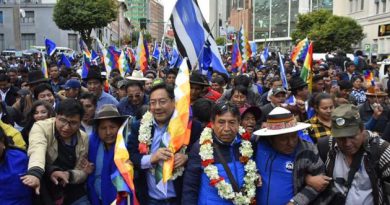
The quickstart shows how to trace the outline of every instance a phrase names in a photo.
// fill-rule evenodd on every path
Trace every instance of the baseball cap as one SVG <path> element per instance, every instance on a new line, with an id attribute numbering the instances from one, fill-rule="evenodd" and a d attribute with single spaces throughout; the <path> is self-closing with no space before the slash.
<path id="1" fill-rule="evenodd" d="M 344 104 L 334 109 L 331 115 L 332 122 L 331 127 L 332 136 L 336 138 L 341 137 L 349 137 L 354 136 L 358 134 L 360 130 L 359 125 L 361 122 L 359 111 L 357 106 L 350 104 Z"/>
<path id="2" fill-rule="evenodd" d="M 118 89 L 122 88 L 122 87 L 127 85 L 128 81 L 126 80 L 121 80 L 117 82 L 117 87 Z"/>
<path id="3" fill-rule="evenodd" d="M 79 80 L 73 79 L 69 79 L 64 85 L 63 87 L 65 90 L 73 88 L 81 88 L 81 84 Z"/>
<path id="4" fill-rule="evenodd" d="M 278 88 L 273 88 L 272 91 L 272 95 L 274 95 L 274 96 L 280 93 L 285 93 L 286 95 L 287 91 L 282 87 L 276 87 Z"/>

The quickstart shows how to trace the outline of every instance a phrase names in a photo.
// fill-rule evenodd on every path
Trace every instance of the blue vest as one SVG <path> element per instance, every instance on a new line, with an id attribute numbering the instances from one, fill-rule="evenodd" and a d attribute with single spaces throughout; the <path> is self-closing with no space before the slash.
<path id="1" fill-rule="evenodd" d="M 221 198 L 218 194 L 218 192 L 217 188 L 210 185 L 210 180 L 207 175 L 203 172 L 201 176 L 200 192 L 199 195 L 198 201 L 198 205 L 233 205 L 232 201 L 226 200 Z M 243 185 L 244 181 L 243 180 L 245 175 L 244 164 L 240 163 L 238 159 L 233 163 L 233 162 L 228 163 L 228 165 L 240 189 Z M 230 183 L 229 178 L 226 173 L 224 169 L 222 164 L 213 164 L 218 168 L 218 172 L 220 176 L 224 178 L 227 183 Z M 232 150 L 231 153 L 232 155 Z"/>
<path id="2" fill-rule="evenodd" d="M 273 149 L 266 140 L 261 140 L 258 144 L 256 156 L 256 161 L 257 167 L 262 177 L 262 187 L 257 189 L 256 199 L 257 203 L 263 205 L 286 205 L 289 201 L 294 195 L 293 176 L 293 170 L 294 154 L 288 155 L 282 154 Z"/>
<path id="3" fill-rule="evenodd" d="M 15 149 L 8 149 L 2 154 L 5 154 L 5 158 L 3 162 L 0 163 L 0 204 L 5 205 L 21 204 L 26 205 L 30 205 L 32 201 L 32 189 L 28 187 L 23 184 L 20 178 L 23 175 L 27 172 L 28 159 L 27 155 L 23 151 Z"/>

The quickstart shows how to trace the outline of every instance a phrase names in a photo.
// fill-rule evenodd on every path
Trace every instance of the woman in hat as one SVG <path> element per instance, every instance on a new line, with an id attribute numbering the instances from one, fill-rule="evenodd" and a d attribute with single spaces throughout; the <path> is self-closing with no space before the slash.
<path id="1" fill-rule="evenodd" d="M 55 116 L 55 113 L 53 109 L 52 105 L 45 101 L 38 100 L 34 102 L 30 111 L 27 115 L 26 122 L 26 124 L 21 133 L 27 145 L 28 145 L 28 136 L 31 129 L 34 123 L 38 121 L 47 119 Z"/>
<path id="2" fill-rule="evenodd" d="M 127 118 L 127 116 L 121 116 L 115 106 L 111 105 L 104 105 L 97 112 L 95 118 L 95 123 L 94 132 L 91 134 L 89 144 L 88 162 L 85 163 L 88 164 L 86 169 L 90 171 L 91 165 L 94 165 L 94 171 L 89 176 L 87 185 L 89 198 L 92 204 L 111 204 L 115 199 L 117 194 L 117 190 L 111 180 L 111 175 L 117 170 L 114 161 L 114 151 L 117 134 L 120 127 Z"/>
<path id="3" fill-rule="evenodd" d="M 363 104 L 366 100 L 367 99 L 366 96 L 365 91 L 364 91 L 362 83 L 364 82 L 362 77 L 358 76 L 356 76 L 352 78 L 351 81 L 353 85 L 352 91 L 350 95 L 355 99 L 358 105 L 359 105 Z"/>

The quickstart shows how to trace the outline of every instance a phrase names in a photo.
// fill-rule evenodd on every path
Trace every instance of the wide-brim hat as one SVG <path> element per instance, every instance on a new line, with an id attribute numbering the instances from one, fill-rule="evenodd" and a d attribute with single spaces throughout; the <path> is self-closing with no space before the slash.
<path id="1" fill-rule="evenodd" d="M 40 70 L 33 70 L 28 73 L 28 80 L 27 85 L 36 84 L 44 82 L 46 82 L 50 79 L 45 78 L 45 76 L 44 76 L 42 71 Z"/>
<path id="2" fill-rule="evenodd" d="M 143 73 L 141 72 L 143 71 L 137 70 L 133 70 L 132 75 L 127 77 L 126 78 L 126 79 L 138 81 L 145 81 L 149 80 L 148 78 L 144 77 Z"/>
<path id="3" fill-rule="evenodd" d="M 381 97 L 389 95 L 387 93 L 380 90 L 376 88 L 374 87 L 376 86 L 372 86 L 368 88 L 367 91 L 366 93 L 365 91 L 366 96 L 377 96 Z"/>
<path id="4" fill-rule="evenodd" d="M 130 116 L 121 115 L 118 110 L 114 105 L 110 104 L 105 104 L 107 105 L 104 105 L 97 111 L 95 115 L 94 122 L 99 121 L 97 120 L 110 119 L 122 119 L 123 121 L 127 119 Z"/>
<path id="5" fill-rule="evenodd" d="M 267 121 L 263 124 L 264 128 L 256 131 L 252 134 L 259 136 L 273 136 L 278 135 L 295 132 L 308 128 L 312 125 L 305 123 L 297 122 L 293 114 L 288 110 L 284 108 L 280 107 L 276 107 L 271 111 L 267 117 Z"/>
<path id="6" fill-rule="evenodd" d="M 250 106 L 252 107 L 244 107 L 240 108 L 240 115 L 242 119 L 243 117 L 246 113 L 252 113 L 255 117 L 256 121 L 260 120 L 262 113 L 261 109 L 259 107 L 255 106 Z"/>
<path id="7" fill-rule="evenodd" d="M 201 74 L 197 73 L 198 72 L 193 72 L 190 77 L 190 84 L 194 84 L 204 86 L 209 86 L 209 84 L 205 82 L 205 81 Z"/>
<path id="8" fill-rule="evenodd" d="M 290 81 L 289 83 L 290 85 L 290 90 L 297 90 L 304 87 L 308 85 L 307 83 L 303 81 L 303 79 L 298 76 L 295 76 L 297 77 L 293 77 Z"/>

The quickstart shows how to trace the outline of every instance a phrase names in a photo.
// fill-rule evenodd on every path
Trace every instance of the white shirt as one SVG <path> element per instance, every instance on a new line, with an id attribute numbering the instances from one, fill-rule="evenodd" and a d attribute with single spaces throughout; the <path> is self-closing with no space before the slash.
<path id="1" fill-rule="evenodd" d="M 10 89 L 9 87 L 6 91 L 7 92 L 2 92 L 4 91 L 0 90 L 0 93 L 2 101 L 5 101 L 6 96 Z"/>
<path id="2" fill-rule="evenodd" d="M 374 204 L 372 192 L 371 182 L 365 168 L 363 160 L 365 156 L 363 156 L 359 170 L 355 174 L 352 184 L 348 193 L 345 205 L 357 205 L 355 204 L 364 205 L 370 205 Z M 342 178 L 347 181 L 350 168 L 347 164 L 345 155 L 341 151 L 337 151 L 334 170 L 333 175 L 333 179 Z M 343 193 L 347 191 L 345 187 L 339 183 L 335 183 L 336 188 Z"/>

